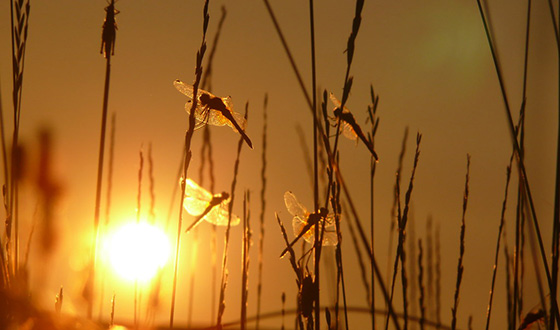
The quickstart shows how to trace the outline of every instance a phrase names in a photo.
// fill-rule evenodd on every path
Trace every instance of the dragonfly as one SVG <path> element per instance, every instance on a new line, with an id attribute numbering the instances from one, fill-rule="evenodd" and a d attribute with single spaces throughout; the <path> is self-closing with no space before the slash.
<path id="1" fill-rule="evenodd" d="M 224 192 L 214 195 L 205 189 L 201 187 L 191 179 L 187 179 L 185 182 L 185 197 L 183 205 L 187 212 L 192 215 L 197 217 L 191 225 L 187 228 L 186 232 L 188 232 L 194 228 L 203 220 L 219 226 L 227 226 L 229 221 L 228 205 L 231 199 L 228 193 Z M 231 221 L 230 225 L 233 226 L 240 224 L 240 218 L 231 213 Z"/>
<path id="2" fill-rule="evenodd" d="M 200 128 L 207 124 L 218 126 L 222 126 L 226 125 L 232 128 L 235 132 L 239 132 L 251 149 L 253 148 L 251 140 L 247 135 L 244 130 L 246 126 L 246 120 L 243 115 L 233 111 L 233 104 L 230 96 L 224 97 L 218 97 L 201 89 L 197 89 L 197 106 L 195 110 L 195 130 Z M 193 86 L 185 83 L 178 79 L 173 82 L 176 89 L 189 98 L 184 107 L 189 115 L 192 107 L 192 100 L 194 97 Z"/>
<path id="3" fill-rule="evenodd" d="M 374 158 L 378 160 L 378 156 L 369 140 L 365 136 L 363 132 L 350 111 L 345 107 L 341 109 L 341 102 L 335 97 L 333 93 L 330 93 L 331 102 L 335 105 L 335 109 L 333 111 L 336 118 L 341 119 L 339 120 L 345 124 L 342 129 L 345 136 L 352 140 L 357 140 L 358 138 L 363 141 L 366 146 Z"/>
<path id="4" fill-rule="evenodd" d="M 311 213 L 299 202 L 294 194 L 290 191 L 286 191 L 284 195 L 284 199 L 286 207 L 293 216 L 292 225 L 295 238 L 286 249 L 283 250 L 280 256 L 282 258 L 297 241 L 302 237 L 303 237 L 305 241 L 313 245 L 315 241 L 315 231 L 314 226 L 319 223 L 319 235 L 323 235 L 323 240 L 321 244 L 324 246 L 333 246 L 338 244 L 338 238 L 335 229 L 334 214 L 328 213 L 326 209 L 322 208 L 317 212 Z M 324 223 L 325 234 L 320 233 Z"/>

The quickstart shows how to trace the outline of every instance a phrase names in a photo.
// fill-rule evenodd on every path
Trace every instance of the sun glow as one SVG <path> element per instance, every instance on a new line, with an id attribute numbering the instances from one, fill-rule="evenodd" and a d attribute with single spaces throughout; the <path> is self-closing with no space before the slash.
<path id="1" fill-rule="evenodd" d="M 114 270 L 122 277 L 129 280 L 137 280 L 143 282 L 149 281 L 157 272 L 161 268 L 167 263 L 170 252 L 170 246 L 169 239 L 161 229 L 152 225 L 145 223 L 129 223 L 118 229 L 110 238 L 106 247 L 106 251 L 109 260 Z"/>

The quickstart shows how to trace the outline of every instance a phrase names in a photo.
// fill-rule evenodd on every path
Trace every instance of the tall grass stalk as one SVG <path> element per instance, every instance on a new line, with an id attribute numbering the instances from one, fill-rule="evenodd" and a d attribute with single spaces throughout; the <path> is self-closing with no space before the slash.
<path id="1" fill-rule="evenodd" d="M 111 118 L 111 126 L 109 146 L 108 157 L 109 155 L 108 162 L 107 185 L 106 192 L 105 219 L 103 227 L 106 231 L 110 222 L 111 201 L 114 158 L 115 135 L 116 129 L 116 113 L 113 112 Z M 105 281 L 107 273 L 107 269 L 105 267 L 101 275 L 100 284 L 100 292 L 99 307 L 98 320 L 102 321 L 104 299 L 105 289 Z"/>
<path id="2" fill-rule="evenodd" d="M 391 218 L 389 232 L 389 240 L 387 252 L 388 253 L 387 260 L 387 265 L 386 269 L 387 273 L 385 278 L 389 282 L 391 274 L 391 256 L 393 249 L 393 233 L 395 230 L 396 225 L 398 225 L 398 215 L 397 213 L 399 209 L 398 205 L 399 203 L 399 198 L 397 197 L 397 193 L 400 188 L 401 176 L 407 144 L 409 131 L 408 127 L 405 127 L 403 138 L 397 164 L 396 174 L 396 179 L 395 184 L 393 190 L 393 201 L 390 216 L 391 214 Z"/>
<path id="3" fill-rule="evenodd" d="M 511 168 L 513 157 L 511 157 L 509 165 L 506 172 L 506 182 L 505 186 L 504 199 L 502 204 L 502 208 L 499 226 L 497 239 L 495 256 L 491 283 L 489 301 L 487 309 L 486 325 L 485 329 L 488 330 L 489 328 L 492 308 L 492 304 L 494 292 L 495 282 L 497 272 L 499 255 L 500 247 L 500 242 L 502 235 L 503 227 L 505 223 L 505 214 L 507 202 L 508 190 L 510 180 Z"/>
<path id="4" fill-rule="evenodd" d="M 195 111 L 199 100 L 194 96 L 189 114 L 189 126 L 185 136 L 183 171 L 181 183 L 181 195 L 179 209 L 178 227 L 175 250 L 175 255 L 173 281 L 172 289 L 170 315 L 170 328 L 173 328 L 174 320 L 175 303 L 177 278 L 178 274 L 179 252 L 183 210 L 183 204 L 185 196 L 185 192 L 186 186 L 185 181 L 187 178 L 188 169 L 192 155 L 191 150 L 191 143 L 195 125 Z M 209 0 L 205 0 L 203 11 L 203 19 L 202 38 L 201 45 L 196 57 L 195 78 L 193 85 L 193 95 L 197 95 L 202 74 L 202 63 L 206 49 L 206 36 L 209 20 L 208 8 Z"/>
<path id="5" fill-rule="evenodd" d="M 542 264 L 543 264 L 545 271 L 549 288 L 553 288 L 551 273 L 549 267 L 536 212 L 533 200 L 528 177 L 526 172 L 519 145 L 516 135 L 504 82 L 502 76 L 500 64 L 496 53 L 490 29 L 487 22 L 480 0 L 477 0 L 479 10 L 484 27 L 499 83 L 502 96 L 506 112 L 507 121 L 516 154 L 516 160 L 521 172 L 522 181 L 525 188 L 537 239 L 539 246 Z M 550 295 L 551 308 L 552 314 L 555 314 L 553 320 L 555 320 L 557 327 L 560 327 L 560 317 L 559 315 L 556 296 Z"/>
<path id="6" fill-rule="evenodd" d="M 267 10 L 270 16 L 276 31 L 279 37 L 285 52 L 288 57 L 291 66 L 293 70 L 301 90 L 303 93 L 306 100 L 308 104 L 313 113 L 313 103 L 311 98 L 305 86 L 302 78 L 291 52 L 289 47 L 280 27 L 273 10 L 268 0 L 263 0 Z"/>
<path id="7" fill-rule="evenodd" d="M 237 148 L 236 159 L 234 165 L 233 179 L 231 186 L 231 194 L 230 192 L 231 199 L 228 205 L 228 213 L 229 217 L 225 235 L 224 251 L 223 253 L 220 292 L 218 304 L 217 327 L 222 327 L 222 320 L 225 309 L 225 293 L 227 285 L 228 272 L 227 267 L 229 243 L 231 224 L 231 220 L 235 196 L 235 190 L 237 183 L 237 179 L 240 161 L 240 155 L 243 144 L 243 137 L 240 137 Z M 245 119 L 248 120 L 249 104 L 247 101 L 245 108 Z"/>
<path id="8" fill-rule="evenodd" d="M 242 330 L 246 329 L 247 325 L 247 317 L 249 277 L 249 255 L 252 236 L 250 225 L 250 194 L 247 190 L 244 195 L 243 208 L 243 227 L 242 250 L 242 272 L 241 295 L 241 314 L 240 321 Z"/>
<path id="9" fill-rule="evenodd" d="M 460 249 L 457 270 L 457 276 L 454 297 L 453 301 L 452 314 L 451 329 L 456 330 L 457 316 L 460 288 L 463 276 L 464 267 L 463 266 L 463 260 L 465 248 L 465 219 L 468 202 L 469 192 L 469 187 L 470 155 L 467 155 L 467 168 L 465 182 L 465 188 L 463 196 L 462 218 L 461 222 L 460 241 Z"/>
<path id="10" fill-rule="evenodd" d="M 552 250 L 551 264 L 552 272 L 551 276 L 550 299 L 550 315 L 549 330 L 555 330 L 555 321 L 558 322 L 558 328 L 560 328 L 560 315 L 558 315 L 557 297 L 558 287 L 560 248 L 560 164 L 560 31 L 558 30 L 557 19 L 555 16 L 552 1 L 548 0 L 552 25 L 556 40 L 557 52 L 558 77 L 557 81 L 559 81 L 558 92 L 558 108 L 557 141 L 556 164 L 555 197 L 551 246 Z M 558 14 L 560 18 L 560 8 Z"/>
<path id="11" fill-rule="evenodd" d="M 396 182 L 396 191 L 398 222 L 398 244 L 395 258 L 391 283 L 391 290 L 389 300 L 389 304 L 392 303 L 396 278 L 398 271 L 398 264 L 401 264 L 401 282 L 403 293 L 404 329 L 407 329 L 408 325 L 407 294 L 407 284 L 405 250 L 405 238 L 406 226 L 408 221 L 408 217 L 410 201 L 413 188 L 413 182 L 418 163 L 420 152 L 421 134 L 418 133 L 416 139 L 416 148 L 413 166 L 408 188 L 405 195 L 405 204 L 401 216 L 400 197 L 400 184 Z M 389 315 L 387 315 L 385 322 L 385 329 L 388 329 L 389 319 Z M 398 181 L 401 175 L 397 172 L 397 179 Z"/>
<path id="12" fill-rule="evenodd" d="M 518 190 L 516 214 L 515 248 L 514 271 L 514 282 L 513 295 L 515 298 L 513 302 L 513 314 L 521 316 L 523 305 L 523 301 L 522 294 L 518 293 L 522 291 L 523 281 L 523 248 L 524 234 L 525 212 L 524 213 L 526 196 L 522 183 L 523 179 L 520 177 L 518 184 Z M 524 160 L 524 153 L 525 111 L 527 86 L 528 64 L 531 15 L 532 0 L 529 0 L 527 6 L 526 26 L 525 33 L 525 46 L 523 71 L 522 100 L 520 108 L 519 121 L 517 129 L 519 133 L 520 158 Z M 516 318 L 514 318 L 514 322 L 512 326 L 515 327 Z M 512 158 L 514 157 L 515 151 L 513 151 Z M 512 159 L 510 159 L 510 166 L 511 168 Z"/>
<path id="13" fill-rule="evenodd" d="M 370 230 L 371 250 L 371 254 L 374 255 L 375 248 L 374 247 L 375 228 L 374 223 L 374 205 L 375 200 L 374 195 L 374 182 L 377 163 L 372 154 L 370 164 Z M 370 85 L 370 93 L 372 101 L 371 106 L 368 106 L 368 118 L 371 124 L 371 131 L 368 135 L 368 140 L 373 148 L 375 145 L 375 137 L 379 123 L 379 119 L 377 116 L 377 107 L 379 103 L 379 96 L 374 93 L 373 85 Z M 375 328 L 375 279 L 373 266 L 370 262 L 371 286 L 370 300 L 372 323 L 372 330 L 376 329 Z"/>
<path id="14" fill-rule="evenodd" d="M 264 243 L 265 229 L 264 222 L 266 206 L 266 201 L 265 194 L 267 186 L 267 178 L 266 174 L 267 166 L 267 124 L 267 116 L 268 94 L 265 93 L 263 109 L 263 130 L 262 139 L 263 143 L 261 161 L 262 161 L 261 176 L 261 183 L 262 183 L 260 195 L 261 202 L 260 225 L 259 246 L 258 269 L 257 299 L 256 324 L 256 329 L 259 330 L 261 308 L 262 286 L 262 279 L 264 255 Z"/>
<path id="15" fill-rule="evenodd" d="M 23 82 L 25 63 L 25 57 L 28 33 L 30 6 L 29 0 L 10 0 L 11 16 L 12 65 L 13 90 L 12 92 L 13 114 L 13 132 L 11 154 L 11 172 L 10 181 L 6 180 L 6 184 L 10 182 L 8 192 L 8 209 L 6 222 L 8 242 L 6 244 L 10 245 L 11 235 L 11 225 L 13 222 L 14 228 L 14 238 L 13 273 L 17 272 L 19 253 L 19 230 L 18 207 L 18 182 L 17 184 L 19 166 L 18 162 L 19 134 L 21 107 L 21 103 L 23 91 Z M 8 167 L 5 165 L 5 174 Z M 4 160 L 6 158 L 4 150 Z"/>
<path id="16" fill-rule="evenodd" d="M 309 0 L 309 10 L 311 61 L 312 98 L 313 134 L 313 167 L 314 171 L 313 188 L 314 212 L 318 212 L 319 208 L 319 199 L 318 188 L 319 184 L 318 161 L 318 127 L 317 129 L 318 120 L 317 119 L 318 115 L 316 91 L 316 68 L 315 45 L 314 14 L 313 0 Z M 319 240 L 319 227 L 318 223 L 315 227 L 314 260 L 314 275 L 313 284 L 315 287 L 314 307 L 315 329 L 320 330 L 320 290 L 318 289 L 320 286 L 320 267 L 319 267 L 322 243 Z"/>
<path id="17" fill-rule="evenodd" d="M 140 148 L 139 155 L 139 160 L 138 181 L 137 196 L 136 219 L 136 224 L 140 224 L 141 204 L 142 175 L 144 164 L 144 160 L 142 148 Z M 137 329 L 139 325 L 140 311 L 140 298 L 141 292 L 139 292 L 138 283 L 138 279 L 135 279 L 134 284 L 134 325 Z"/>
<path id="18" fill-rule="evenodd" d="M 435 310 L 436 318 L 436 329 L 441 329 L 441 269 L 441 254 L 440 231 L 440 224 L 436 225 L 435 234 L 435 281 L 436 285 L 435 292 L 436 290 L 435 299 L 436 301 L 435 306 L 436 312 Z"/>
<path id="19" fill-rule="evenodd" d="M 369 249 L 369 243 L 362 226 L 358 214 L 351 197 L 342 175 L 336 163 L 334 163 L 334 172 L 341 187 L 350 208 L 356 227 L 360 240 L 364 246 L 364 248 L 369 254 L 370 261 L 373 265 L 376 276 L 384 298 L 388 305 L 387 310 L 392 319 L 397 330 L 401 330 L 398 320 L 397 316 L 391 302 L 390 304 L 389 294 L 380 272 L 378 265 L 374 256 Z"/>
<path id="20" fill-rule="evenodd" d="M 118 12 L 114 6 L 114 0 L 111 0 L 110 4 L 105 8 L 106 16 L 104 21 L 102 35 L 101 50 L 106 60 L 105 82 L 104 87 L 101 126 L 99 149 L 96 192 L 94 219 L 94 234 L 92 252 L 92 257 L 88 281 L 86 284 L 86 296 L 88 303 L 87 317 L 91 319 L 94 300 L 95 298 L 95 271 L 97 259 L 99 236 L 100 234 L 99 229 L 101 198 L 103 176 L 104 154 L 109 92 L 111 65 L 111 58 L 114 54 L 114 50 L 116 35 L 116 25 L 115 16 Z"/>
<path id="21" fill-rule="evenodd" d="M 423 259 L 424 258 L 423 253 L 422 241 L 420 238 L 418 241 L 418 271 L 419 269 L 418 275 L 419 299 L 420 318 L 419 322 L 420 330 L 424 330 L 424 325 L 426 317 L 425 313 L 426 309 L 425 300 L 424 274 Z"/>

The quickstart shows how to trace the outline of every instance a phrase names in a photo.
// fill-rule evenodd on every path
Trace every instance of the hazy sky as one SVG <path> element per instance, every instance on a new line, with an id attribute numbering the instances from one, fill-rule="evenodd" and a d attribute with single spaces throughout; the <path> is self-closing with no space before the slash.
<path id="1" fill-rule="evenodd" d="M 512 149 L 501 95 L 476 1 L 366 1 L 351 72 L 355 80 L 347 106 L 364 126 L 371 84 L 379 95 L 380 124 L 375 145 L 380 158 L 376 175 L 376 257 L 386 272 L 395 172 L 405 127 L 410 131 L 403 172 L 403 192 L 409 179 L 416 132 L 424 135 L 412 198 L 412 221 L 416 238 L 424 238 L 427 217 L 441 228 L 442 262 L 442 319 L 449 324 L 455 279 L 467 152 L 471 155 L 470 197 L 466 220 L 465 270 L 459 309 L 459 326 L 464 329 L 471 314 L 477 329 L 484 324 L 507 165 Z M 38 245 L 32 244 L 31 280 L 40 300 L 48 309 L 61 284 L 65 289 L 64 311 L 84 315 L 85 307 L 80 295 L 93 221 L 95 188 L 105 62 L 99 52 L 106 1 L 55 1 L 32 1 L 25 70 L 21 125 L 22 141 L 34 151 L 38 129 L 48 127 L 54 135 L 56 173 L 64 185 L 63 203 L 58 211 L 58 246 L 45 271 L 38 263 Z M 231 95 L 237 112 L 249 101 L 248 133 L 256 148 L 242 150 L 234 213 L 242 215 L 242 191 L 250 190 L 254 245 L 251 249 L 249 315 L 255 314 L 260 180 L 264 94 L 268 93 L 267 203 L 263 293 L 263 312 L 280 311 L 282 291 L 287 293 L 287 307 L 294 307 L 297 290 L 289 261 L 277 259 L 284 245 L 273 212 L 289 226 L 291 218 L 283 203 L 283 193 L 289 189 L 311 210 L 313 195 L 306 166 L 306 154 L 295 131 L 298 125 L 305 131 L 306 148 L 311 151 L 312 123 L 309 111 L 263 2 L 262 1 L 210 1 L 209 48 L 213 41 L 222 6 L 226 5 L 227 15 L 213 64 L 212 93 L 220 96 Z M 183 107 L 187 99 L 172 86 L 173 79 L 193 82 L 196 53 L 201 41 L 203 1 L 120 1 L 116 3 L 118 30 L 110 86 L 109 113 L 116 113 L 115 159 L 111 221 L 115 223 L 134 220 L 140 150 L 152 145 L 158 221 L 165 224 L 188 119 Z M 545 1 L 533 1 L 527 99 L 526 164 L 546 247 L 552 214 L 558 82 L 558 66 L 551 21 Z M 315 3 L 317 85 L 340 96 L 346 67 L 346 42 L 350 32 L 355 4 L 351 1 L 326 1 Z M 526 3 L 490 0 L 489 7 L 510 104 L 516 121 L 521 101 Z M 308 89 L 311 85 L 309 14 L 306 1 L 270 1 Z M 365 228 L 369 228 L 369 155 L 365 147 L 344 139 L 340 141 L 341 168 Z M 209 325 L 211 310 L 210 226 L 203 224 L 198 228 L 200 241 L 192 322 Z M 217 191 L 230 190 L 238 136 L 230 128 L 211 127 Z M 241 228 L 232 229 L 225 321 L 239 319 Z M 8 1 L 0 4 L 0 39 L 3 45 L 0 60 L 2 103 L 6 118 L 10 118 L 11 69 Z M 367 306 L 348 227 L 343 227 L 346 275 L 350 306 Z M 183 235 L 176 324 L 187 323 L 188 274 L 192 236 Z M 117 319 L 131 320 L 132 285 L 109 276 L 104 298 L 117 291 Z M 492 327 L 505 328 L 505 272 L 499 267 Z M 22 237 L 27 237 L 37 198 L 30 182 L 22 189 Z M 533 271 L 526 271 L 525 312 L 538 304 Z M 194 136 L 191 177 L 198 179 L 202 130 Z M 170 276 L 162 289 L 160 321 L 166 323 L 169 313 Z M 513 213 L 508 212 L 507 241 L 511 252 L 514 234 Z M 352 314 L 349 322 L 353 327 L 368 318 Z M 331 301 L 332 292 L 327 286 L 322 291 L 326 302 Z M 178 205 L 174 205 L 171 229 L 176 227 Z M 149 205 L 146 175 L 143 205 Z M 224 229 L 218 229 L 220 256 Z M 108 317 L 109 302 L 103 305 L 103 316 Z M 279 318 L 270 323 L 279 326 Z"/>

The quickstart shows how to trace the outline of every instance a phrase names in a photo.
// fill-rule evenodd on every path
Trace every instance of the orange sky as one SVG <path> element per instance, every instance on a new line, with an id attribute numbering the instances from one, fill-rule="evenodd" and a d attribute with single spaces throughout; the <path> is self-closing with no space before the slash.
<path id="1" fill-rule="evenodd" d="M 412 220 L 418 238 L 425 238 L 426 219 L 431 216 L 441 228 L 442 260 L 442 316 L 448 324 L 454 289 L 467 152 L 472 156 L 469 207 L 467 213 L 465 268 L 459 311 L 459 327 L 466 328 L 468 316 L 473 315 L 474 328 L 481 328 L 484 322 L 507 166 L 512 148 L 499 86 L 475 1 L 452 2 L 439 0 L 421 1 L 366 2 L 351 72 L 355 80 L 347 106 L 364 126 L 371 83 L 380 97 L 376 150 L 380 157 L 376 175 L 376 251 L 379 264 L 386 268 L 389 226 L 395 170 L 405 127 L 410 131 L 403 175 L 403 192 L 409 178 L 416 132 L 422 133 L 421 155 L 412 198 Z M 45 275 L 39 267 L 37 246 L 32 244 L 31 282 L 47 308 L 61 285 L 65 286 L 65 311 L 85 315 L 80 295 L 81 268 L 93 222 L 96 171 L 105 63 L 99 52 L 105 2 L 55 1 L 32 1 L 21 120 L 21 139 L 33 150 L 38 129 L 46 126 L 54 133 L 56 172 L 64 184 L 64 200 L 58 212 L 59 243 Z M 296 291 L 293 273 L 287 260 L 277 260 L 283 244 L 274 216 L 276 211 L 286 224 L 291 218 L 283 203 L 283 193 L 290 189 L 311 210 L 313 197 L 305 156 L 295 129 L 298 124 L 305 131 L 306 147 L 311 150 L 312 124 L 308 108 L 262 1 L 211 1 L 208 43 L 211 48 L 222 5 L 226 6 L 227 16 L 214 61 L 211 92 L 220 96 L 231 95 L 237 112 L 249 101 L 248 133 L 255 147 L 253 151 L 243 146 L 234 212 L 242 214 L 241 196 L 245 188 L 250 190 L 254 240 L 251 252 L 249 315 L 255 314 L 260 180 L 264 94 L 268 93 L 268 175 L 263 299 L 263 311 L 279 311 L 281 291 L 286 291 L 288 306 L 295 307 Z M 116 3 L 118 29 L 110 86 L 109 113 L 116 113 L 115 161 L 111 220 L 118 222 L 134 216 L 140 147 L 145 151 L 151 143 L 153 152 L 157 216 L 163 224 L 166 220 L 187 123 L 184 105 L 187 99 L 173 88 L 173 79 L 193 82 L 195 58 L 201 39 L 203 1 L 120 1 Z M 549 241 L 553 206 L 558 68 L 552 26 L 545 2 L 535 1 L 533 8 L 527 100 L 526 164 L 546 246 Z M 352 1 L 328 1 L 316 2 L 317 85 L 340 96 L 346 67 L 346 48 L 355 6 Z M 521 100 L 526 3 L 493 0 L 490 12 L 511 107 L 516 119 Z M 271 1 L 308 89 L 311 85 L 308 10 L 306 2 L 293 1 Z M 363 145 L 341 139 L 341 168 L 366 228 L 369 217 L 369 155 Z M 210 323 L 210 227 L 201 225 L 193 323 Z M 211 127 L 216 168 L 216 191 L 230 190 L 238 135 L 228 128 Z M 11 109 L 9 7 L 6 1 L 0 5 L 0 39 L 3 45 L 0 57 L 2 103 L 6 119 Z M 230 250 L 230 274 L 225 321 L 239 318 L 240 228 L 234 228 Z M 348 229 L 344 228 L 345 273 L 351 306 L 367 305 Z M 186 324 L 188 283 L 186 276 L 191 237 L 183 235 L 183 277 L 179 280 L 177 324 Z M 499 268 L 492 328 L 506 327 L 504 270 Z M 22 235 L 26 238 L 37 200 L 30 183 L 22 191 Z M 106 298 L 113 289 L 120 292 L 117 318 L 130 321 L 132 313 L 124 306 L 130 299 L 130 289 L 117 279 L 106 287 Z M 525 305 L 527 310 L 539 303 L 532 272 L 526 271 Z M 194 136 L 191 175 L 198 179 L 202 130 Z M 169 287 L 164 287 L 161 312 L 156 319 L 167 322 Z M 507 243 L 513 247 L 513 212 L 508 212 Z M 368 318 L 352 313 L 349 325 L 355 327 Z M 176 227 L 178 206 L 174 207 L 171 229 Z M 326 287 L 323 292 L 326 303 L 332 295 Z M 149 204 L 148 191 L 144 190 L 144 206 Z"/>

